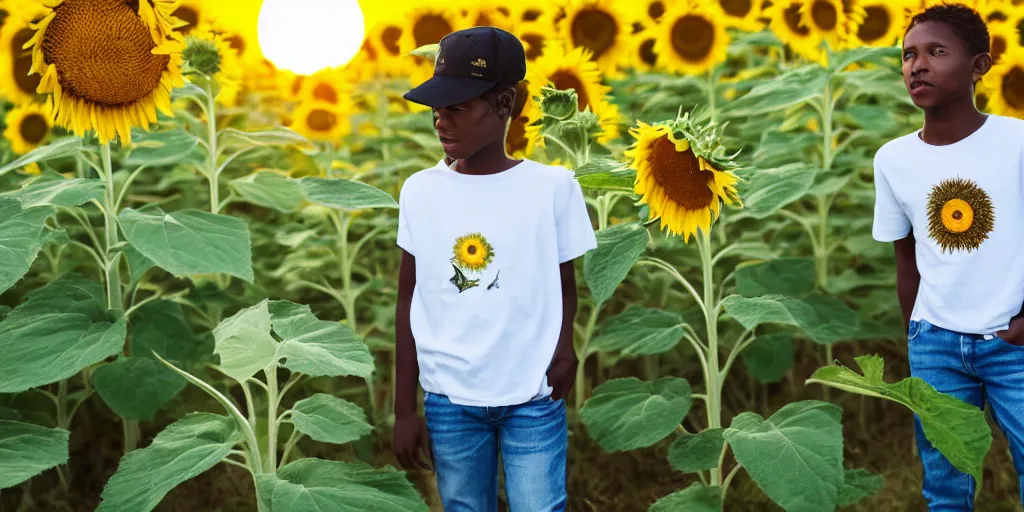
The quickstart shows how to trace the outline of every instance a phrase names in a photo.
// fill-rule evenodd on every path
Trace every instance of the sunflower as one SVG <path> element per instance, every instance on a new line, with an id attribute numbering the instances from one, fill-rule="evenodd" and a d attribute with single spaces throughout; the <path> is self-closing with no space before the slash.
<path id="1" fill-rule="evenodd" d="M 462 7 L 459 14 L 465 19 L 469 27 L 482 26 L 492 26 L 508 30 L 513 29 L 513 23 L 509 16 L 510 11 L 505 10 L 505 12 L 493 8 L 488 4 L 476 2 L 469 2 Z"/>
<path id="2" fill-rule="evenodd" d="M 238 52 L 224 35 L 223 31 L 214 26 L 208 24 L 197 28 L 191 32 L 190 36 L 212 43 L 216 48 L 219 58 L 219 71 L 215 74 L 215 79 L 219 88 L 215 100 L 223 105 L 236 106 L 239 102 L 239 95 L 242 89 L 245 72 Z"/>
<path id="3" fill-rule="evenodd" d="M 655 48 L 657 41 L 657 34 L 651 30 L 647 29 L 637 34 L 633 37 L 633 48 L 628 60 L 622 63 L 625 66 L 641 72 L 649 72 L 656 69 L 658 64 L 658 56 L 655 52 Z"/>
<path id="4" fill-rule="evenodd" d="M 763 28 L 763 24 L 761 20 L 764 0 L 718 0 L 718 3 L 724 15 L 724 20 L 727 26 L 750 32 L 758 32 Z"/>
<path id="5" fill-rule="evenodd" d="M 988 237 L 994 226 L 995 221 L 992 202 L 987 193 L 971 180 L 955 178 L 944 180 L 934 187 L 929 194 L 927 204 L 929 224 L 929 237 L 939 245 L 943 252 L 966 251 L 970 252 L 978 248 Z"/>
<path id="6" fill-rule="evenodd" d="M 852 35 L 861 46 L 893 46 L 902 35 L 906 21 L 907 11 L 904 5 L 886 0 L 866 0 L 860 5 L 864 12 L 864 20 L 858 24 Z"/>
<path id="7" fill-rule="evenodd" d="M 453 247 L 453 263 L 465 271 L 474 272 L 479 272 L 485 270 L 487 266 L 491 263 L 494 257 L 494 250 L 492 246 L 481 233 L 471 233 L 462 236 L 457 239 Z"/>
<path id="8" fill-rule="evenodd" d="M 318 72 L 302 79 L 299 94 L 302 101 L 321 102 L 337 106 L 346 103 L 345 99 L 353 92 L 351 84 L 347 83 L 345 75 L 336 68 L 329 68 Z"/>
<path id="9" fill-rule="evenodd" d="M 23 49 L 24 45 L 34 37 L 36 31 L 30 26 L 37 12 L 15 8 L 13 4 L 5 4 L 8 14 L 0 31 L 0 71 L 3 75 L 0 79 L 0 94 L 12 103 L 18 104 L 33 101 L 38 97 L 37 90 L 41 77 L 29 74 L 32 67 L 32 49 Z"/>
<path id="10" fill-rule="evenodd" d="M 840 49 L 847 41 L 850 34 L 850 21 L 842 0 L 806 0 L 801 7 L 800 12 L 802 19 L 802 24 L 810 29 L 811 33 L 819 40 L 825 41 L 832 49 Z"/>
<path id="11" fill-rule="evenodd" d="M 401 38 L 399 43 L 401 54 L 405 54 L 425 45 L 439 43 L 443 37 L 453 32 L 469 27 L 465 18 L 461 16 L 457 9 L 448 8 L 439 4 L 428 5 L 417 6 L 405 15 L 406 21 L 403 27 Z"/>
<path id="12" fill-rule="evenodd" d="M 24 154 L 37 148 L 44 142 L 52 127 L 50 111 L 45 105 L 32 103 L 19 106 L 8 112 L 5 119 L 6 128 L 2 135 L 10 142 L 11 150 L 16 154 Z"/>
<path id="13" fill-rule="evenodd" d="M 573 47 L 587 49 L 591 59 L 598 63 L 600 69 L 608 71 L 614 70 L 618 61 L 631 52 L 630 39 L 635 21 L 639 21 L 629 9 L 623 7 L 623 2 L 612 0 L 578 0 L 565 5 L 565 16 L 556 25 L 559 36 Z"/>
<path id="14" fill-rule="evenodd" d="M 507 11 L 505 14 L 514 27 L 521 23 L 531 23 L 538 22 L 550 14 L 546 12 L 548 3 L 537 0 L 521 0 L 523 1 L 512 2 L 508 5 L 502 5 L 495 8 L 500 11 Z"/>
<path id="15" fill-rule="evenodd" d="M 725 60 L 730 39 L 723 21 L 724 15 L 717 3 L 708 2 L 692 4 L 680 2 L 671 6 L 662 18 L 654 50 L 657 55 L 659 65 L 670 71 L 685 74 L 703 74 L 715 65 Z"/>
<path id="16" fill-rule="evenodd" d="M 209 9 L 210 2 L 207 0 L 180 0 L 178 7 L 173 10 L 172 15 L 181 21 L 180 30 L 183 33 L 188 34 L 194 29 L 208 22 L 210 14 Z"/>
<path id="17" fill-rule="evenodd" d="M 671 234 L 683 236 L 685 242 L 699 230 L 706 234 L 710 232 L 711 225 L 720 214 L 722 204 L 741 204 L 735 187 L 739 179 L 727 168 L 735 165 L 715 155 L 720 154 L 720 147 L 710 148 L 718 140 L 711 126 L 697 127 L 688 115 L 674 122 L 651 125 L 641 122 L 629 131 L 636 141 L 625 153 L 631 167 L 637 171 L 634 192 L 642 196 L 640 202 L 649 206 L 652 219 L 661 218 L 660 226 Z"/>
<path id="18" fill-rule="evenodd" d="M 608 94 L 611 89 L 601 84 L 602 76 L 597 64 L 590 57 L 588 50 L 581 48 L 574 48 L 567 51 L 563 44 L 550 42 L 545 45 L 543 55 L 527 70 L 530 98 L 539 97 L 544 86 L 550 84 L 555 88 L 561 90 L 574 89 L 577 94 L 579 107 L 581 111 L 588 107 L 598 118 L 603 131 L 598 140 L 602 144 L 615 139 L 619 134 L 618 122 L 619 118 L 618 107 L 611 102 Z M 536 144 L 543 146 L 543 140 L 535 139 Z M 539 130 L 533 134 L 539 136 Z"/>
<path id="19" fill-rule="evenodd" d="M 291 118 L 288 124 L 290 128 L 312 140 L 325 141 L 334 143 L 351 132 L 351 122 L 347 113 L 336 105 L 317 101 L 307 101 L 299 104 L 295 111 L 291 113 Z"/>
<path id="20" fill-rule="evenodd" d="M 806 24 L 801 13 L 804 4 L 803 0 L 779 0 L 771 5 L 767 10 L 770 19 L 769 28 L 775 35 L 793 51 L 809 60 L 816 62 L 824 62 L 825 54 L 820 47 L 821 39 L 820 34 L 812 31 Z"/>
<path id="21" fill-rule="evenodd" d="M 990 53 L 993 60 L 993 64 L 998 64 L 1003 54 L 1011 48 L 1020 46 L 1018 32 L 1016 28 L 1008 23 L 989 23 L 990 41 Z"/>
<path id="22" fill-rule="evenodd" d="M 32 71 L 43 76 L 38 92 L 53 94 L 47 101 L 53 105 L 56 124 L 73 130 L 76 135 L 83 136 L 87 130 L 95 129 L 102 145 L 119 136 L 124 144 L 130 143 L 132 125 L 148 129 L 149 124 L 157 121 L 157 108 L 172 117 L 170 94 L 174 87 L 184 85 L 181 76 L 181 36 L 173 30 L 180 22 L 170 15 L 177 2 L 171 0 L 141 0 L 133 5 L 120 0 L 48 0 L 49 12 L 36 26 L 38 31 L 28 44 L 34 47 Z"/>
<path id="23" fill-rule="evenodd" d="M 539 139 L 539 126 L 530 125 L 536 116 L 536 107 L 531 99 L 528 82 L 524 80 L 516 85 L 516 97 L 506 134 L 506 153 L 515 158 L 521 158 L 529 156 L 533 151 L 534 147 Z"/>
<path id="24" fill-rule="evenodd" d="M 635 3 L 636 7 L 642 10 L 642 14 L 638 16 L 634 14 L 634 18 L 639 20 L 646 27 L 652 26 L 660 22 L 661 18 L 666 11 L 666 4 L 665 0 L 645 0 L 645 1 Z"/>
<path id="25" fill-rule="evenodd" d="M 983 87 L 988 99 L 987 105 L 990 112 L 997 115 L 1004 115 L 1024 119 L 1024 48 L 1014 45 L 1002 55 L 1000 64 L 994 66 L 991 70 L 983 79 Z"/>
<path id="26" fill-rule="evenodd" d="M 975 8 L 988 24 L 991 29 L 991 24 L 1003 22 L 1007 21 L 1011 16 L 1014 10 L 1014 6 L 1005 0 L 980 0 Z"/>
<path id="27" fill-rule="evenodd" d="M 550 39 L 550 30 L 546 28 L 539 21 L 521 23 L 516 30 L 515 34 L 523 44 L 527 62 L 531 63 L 537 60 L 543 53 L 545 45 Z"/>

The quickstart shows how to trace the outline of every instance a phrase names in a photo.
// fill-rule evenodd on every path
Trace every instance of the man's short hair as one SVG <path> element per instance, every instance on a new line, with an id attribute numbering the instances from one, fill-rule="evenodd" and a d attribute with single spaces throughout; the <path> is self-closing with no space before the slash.
<path id="1" fill-rule="evenodd" d="M 914 16 L 911 20 L 905 33 L 909 33 L 912 28 L 921 23 L 929 21 L 943 23 L 950 27 L 956 36 L 966 44 L 968 50 L 972 56 L 990 52 L 990 35 L 985 21 L 977 11 L 963 4 L 942 4 L 930 7 Z"/>

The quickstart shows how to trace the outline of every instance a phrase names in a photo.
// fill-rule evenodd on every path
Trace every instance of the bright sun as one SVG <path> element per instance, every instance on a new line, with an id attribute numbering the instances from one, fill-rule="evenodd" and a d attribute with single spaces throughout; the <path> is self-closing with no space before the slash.
<path id="1" fill-rule="evenodd" d="M 263 0 L 258 21 L 258 34 L 259 44 L 266 58 L 279 68 L 288 70 L 301 75 L 309 75 L 326 68 L 346 65 L 359 51 L 364 38 L 364 19 L 362 10 L 357 0 Z"/>

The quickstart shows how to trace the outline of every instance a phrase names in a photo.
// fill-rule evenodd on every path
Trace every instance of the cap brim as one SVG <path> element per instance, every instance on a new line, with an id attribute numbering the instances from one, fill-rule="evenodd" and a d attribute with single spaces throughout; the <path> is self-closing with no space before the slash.
<path id="1" fill-rule="evenodd" d="M 440 76 L 433 76 L 422 84 L 409 91 L 403 96 L 406 100 L 425 105 L 436 109 L 448 107 L 471 100 L 494 87 L 497 83 L 470 77 Z"/>

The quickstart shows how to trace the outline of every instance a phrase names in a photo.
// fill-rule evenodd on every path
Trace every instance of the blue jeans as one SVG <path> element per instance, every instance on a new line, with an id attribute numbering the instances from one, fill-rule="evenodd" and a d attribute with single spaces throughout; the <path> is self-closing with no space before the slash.
<path id="1" fill-rule="evenodd" d="M 424 407 L 439 492 L 445 512 L 493 512 L 497 510 L 498 486 L 498 455 L 500 451 L 504 469 L 506 494 L 511 512 L 536 512 L 565 511 L 567 502 L 566 483 L 566 463 L 568 436 L 565 402 L 547 397 L 516 405 L 497 407 L 474 407 L 454 404 L 444 395 L 425 393 Z"/>
<path id="2" fill-rule="evenodd" d="M 1024 442 L 1024 347 L 1016 346 L 998 338 L 986 339 L 982 336 L 952 332 L 923 321 L 912 321 L 908 332 L 911 375 L 920 378 L 940 391 L 983 409 L 988 405 L 992 416 L 1008 440 L 1019 484 L 1020 500 L 1024 503 Z M 974 511 L 973 501 L 976 483 L 973 477 L 958 470 L 925 438 L 919 417 L 915 416 L 916 441 L 924 470 L 923 494 L 931 512 Z"/>

